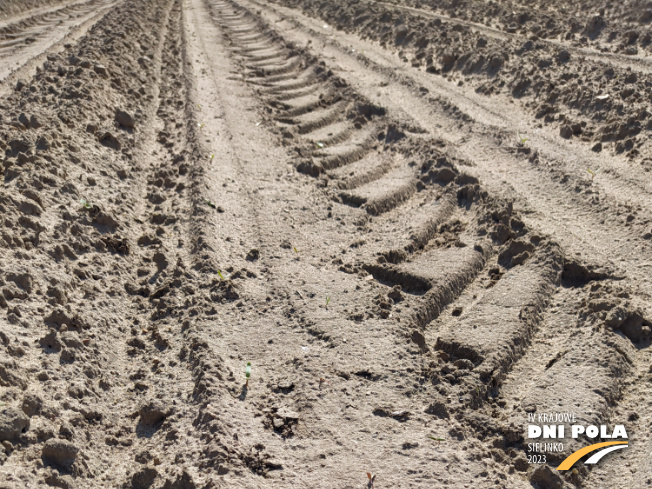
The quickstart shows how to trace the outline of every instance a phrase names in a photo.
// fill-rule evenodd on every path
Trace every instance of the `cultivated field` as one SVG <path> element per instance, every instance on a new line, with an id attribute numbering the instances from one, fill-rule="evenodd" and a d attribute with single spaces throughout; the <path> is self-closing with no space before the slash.
<path id="1" fill-rule="evenodd" d="M 0 0 L 0 489 L 59 488 L 205 489 L 212 488 L 640 488 L 652 486 L 652 313 L 650 309 L 652 261 L 652 76 L 652 6 L 650 2 L 423 0 Z M 580 424 L 625 424 L 630 444 L 592 467 L 579 462 L 571 472 L 555 468 L 588 440 L 565 440 L 563 451 L 547 453 L 546 463 L 528 463 L 527 414 L 575 413 Z"/>

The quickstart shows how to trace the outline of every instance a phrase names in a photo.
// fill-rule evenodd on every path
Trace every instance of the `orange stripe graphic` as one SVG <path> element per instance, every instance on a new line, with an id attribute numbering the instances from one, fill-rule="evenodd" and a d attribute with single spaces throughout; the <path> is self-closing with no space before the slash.
<path id="1" fill-rule="evenodd" d="M 610 442 L 603 442 L 587 446 L 575 452 L 569 456 L 555 469 L 561 471 L 570 469 L 577 461 L 585 455 L 601 448 L 610 446 L 615 445 L 619 445 L 628 444 L 628 441 L 614 441 Z"/>

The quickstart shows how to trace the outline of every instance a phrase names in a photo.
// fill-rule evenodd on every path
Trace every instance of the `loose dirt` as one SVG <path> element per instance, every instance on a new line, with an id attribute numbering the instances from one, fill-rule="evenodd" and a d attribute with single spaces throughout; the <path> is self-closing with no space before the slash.
<path id="1" fill-rule="evenodd" d="M 278 0 L 92 0 L 48 2 L 6 2 L 0 5 L 0 391 L 0 487 L 179 489 L 222 487 L 424 488 L 437 487 L 581 488 L 646 487 L 652 483 L 649 458 L 652 394 L 650 289 L 652 222 L 650 171 L 650 20 L 643 2 L 623 2 L 596 9 L 590 3 L 536 2 L 525 7 L 508 1 L 472 2 Z M 630 443 L 595 466 L 578 463 L 571 472 L 554 470 L 569 454 L 589 443 L 565 438 L 563 451 L 547 453 L 546 463 L 528 463 L 527 414 L 575 413 L 580 424 L 625 424 Z"/>

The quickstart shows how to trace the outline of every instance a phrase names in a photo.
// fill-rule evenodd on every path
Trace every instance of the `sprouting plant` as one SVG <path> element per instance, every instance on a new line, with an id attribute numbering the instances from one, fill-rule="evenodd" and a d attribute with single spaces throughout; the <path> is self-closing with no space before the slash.
<path id="1" fill-rule="evenodd" d="M 201 129 L 202 127 L 203 129 L 204 123 L 198 123 L 198 127 Z"/>
<path id="2" fill-rule="evenodd" d="M 206 199 L 206 204 L 210 207 L 214 209 L 216 209 L 216 205 L 210 201 L 211 200 Z"/>
<path id="3" fill-rule="evenodd" d="M 201 112 L 202 108 L 200 104 L 197 104 L 198 109 L 199 109 Z"/>
<path id="4" fill-rule="evenodd" d="M 428 435 L 428 439 L 429 438 L 433 440 L 438 442 L 438 447 L 442 441 L 447 441 L 443 438 L 439 438 Z"/>
<path id="5" fill-rule="evenodd" d="M 591 175 L 592 179 L 591 177 L 592 183 L 595 177 L 595 176 L 600 169 L 600 168 L 595 169 L 597 170 L 592 170 L 588 168 L 587 167 L 587 172 Z"/>
<path id="6" fill-rule="evenodd" d="M 328 295 L 326 298 L 326 309 L 328 306 L 331 298 Z"/>
<path id="7" fill-rule="evenodd" d="M 91 209 L 92 207 L 92 206 L 86 199 L 82 198 L 81 200 L 80 198 L 80 203 L 84 209 Z"/>
<path id="8" fill-rule="evenodd" d="M 318 148 L 324 148 L 325 144 L 322 142 L 315 142 L 315 146 Z"/>
<path id="9" fill-rule="evenodd" d="M 522 137 L 519 133 L 518 138 L 519 136 L 519 144 L 522 146 L 530 139 Z"/>
<path id="10" fill-rule="evenodd" d="M 214 156 L 214 154 L 211 154 L 210 159 L 213 160 Z"/>
<path id="11" fill-rule="evenodd" d="M 293 248 L 296 254 L 297 253 L 298 255 L 299 252 L 297 248 L 295 247 L 293 247 Z"/>
<path id="12" fill-rule="evenodd" d="M 372 475 L 371 473 L 367 472 L 366 474 L 368 478 L 368 489 L 373 489 L 376 476 L 375 474 Z"/>
<path id="13" fill-rule="evenodd" d="M 251 362 L 247 362 L 245 370 L 245 374 L 246 380 L 245 386 L 248 387 L 249 381 L 251 374 Z"/>

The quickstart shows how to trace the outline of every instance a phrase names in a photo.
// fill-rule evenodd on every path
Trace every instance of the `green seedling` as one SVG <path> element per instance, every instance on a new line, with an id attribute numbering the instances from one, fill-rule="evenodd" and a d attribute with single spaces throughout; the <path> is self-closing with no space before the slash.
<path id="1" fill-rule="evenodd" d="M 372 474 L 368 472 L 366 474 L 368 478 L 368 489 L 373 489 L 376 476 L 375 474 Z"/>
<path id="2" fill-rule="evenodd" d="M 211 154 L 210 159 L 211 160 L 215 159 L 214 158 L 214 154 Z"/>
<path id="3" fill-rule="evenodd" d="M 593 183 L 595 176 L 600 169 L 601 168 L 599 168 L 594 171 L 590 169 L 587 168 L 587 172 L 591 175 L 592 178 L 591 179 Z"/>
<path id="4" fill-rule="evenodd" d="M 519 142 L 519 143 L 522 147 L 529 139 L 528 138 L 524 138 L 519 134 L 518 136 L 520 141 Z"/>
<path id="5" fill-rule="evenodd" d="M 246 381 L 245 386 L 248 387 L 249 381 L 251 374 L 251 362 L 247 362 L 245 372 Z"/>
<path id="6" fill-rule="evenodd" d="M 92 206 L 86 199 L 82 198 L 81 200 L 80 198 L 80 203 L 84 209 L 88 209 L 87 210 L 92 208 Z"/>
<path id="7" fill-rule="evenodd" d="M 442 441 L 446 441 L 445 439 L 441 438 L 434 437 L 429 435 L 428 438 L 432 439 L 433 440 L 438 442 L 438 447 Z"/>
<path id="8" fill-rule="evenodd" d="M 209 200 L 206 199 L 206 204 L 210 207 L 214 209 L 216 209 L 216 205 Z"/>
<path id="9" fill-rule="evenodd" d="M 297 253 L 298 255 L 299 252 L 297 248 L 295 247 L 293 247 L 293 248 L 296 254 Z"/>
<path id="10" fill-rule="evenodd" d="M 198 123 L 198 126 L 200 129 L 203 128 L 204 124 L 202 123 Z"/>
<path id="11" fill-rule="evenodd" d="M 200 104 L 197 104 L 198 109 L 199 109 L 201 112 L 202 108 Z"/>
<path id="12" fill-rule="evenodd" d="M 330 297 L 328 295 L 326 298 L 326 309 L 328 306 L 330 301 Z"/>
<path id="13" fill-rule="evenodd" d="M 316 147 L 322 149 L 320 148 L 324 148 L 325 144 L 322 142 L 316 142 L 315 145 Z"/>

